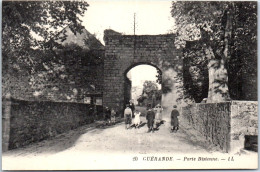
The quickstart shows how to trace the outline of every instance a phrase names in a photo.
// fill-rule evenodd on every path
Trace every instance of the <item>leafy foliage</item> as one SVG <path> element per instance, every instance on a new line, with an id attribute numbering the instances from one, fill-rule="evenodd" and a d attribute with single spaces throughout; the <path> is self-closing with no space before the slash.
<path id="1" fill-rule="evenodd" d="M 187 45 L 185 50 L 184 51 L 184 62 L 183 66 L 184 70 L 183 69 L 184 83 L 184 94 L 185 98 L 189 98 L 194 99 L 196 103 L 202 102 L 203 98 L 207 98 L 209 81 L 208 80 L 208 71 L 207 64 L 208 62 L 203 49 L 200 44 L 189 42 L 187 42 Z"/>
<path id="2" fill-rule="evenodd" d="M 54 41 L 60 39 L 65 40 L 66 35 L 62 34 L 58 34 L 60 29 L 64 28 L 65 26 L 69 25 L 71 30 L 75 33 L 80 32 L 83 27 L 80 23 L 81 23 L 80 16 L 84 16 L 83 15 L 87 9 L 88 5 L 86 2 L 76 1 L 72 2 L 66 1 L 4 1 L 2 5 L 2 34 L 3 40 L 2 44 L 3 56 L 5 58 L 9 57 L 11 61 L 23 63 L 27 65 L 33 65 L 33 62 L 30 58 L 30 54 L 29 50 L 37 48 L 43 48 L 46 46 L 46 42 L 48 42 L 52 39 Z M 54 36 L 59 35 L 59 38 Z"/>
<path id="3" fill-rule="evenodd" d="M 68 25 L 74 34 L 79 31 L 79 34 L 84 27 L 80 24 L 81 22 L 80 17 L 83 16 L 88 7 L 88 3 L 83 1 L 76 1 L 72 2 L 66 1 L 4 1 L 2 4 L 2 47 L 3 73 L 3 93 L 10 91 L 9 87 L 15 87 L 15 82 L 9 82 L 11 75 L 15 75 L 15 72 L 21 72 L 28 75 L 37 75 L 37 72 L 41 70 L 45 71 L 48 75 L 56 73 L 51 69 L 60 70 L 64 68 L 54 67 L 58 63 L 52 49 L 60 45 L 57 40 L 65 40 L 67 35 L 61 29 Z M 45 64 L 49 62 L 49 67 Z"/>
<path id="4" fill-rule="evenodd" d="M 161 96 L 162 94 L 161 90 L 158 89 L 158 84 L 157 86 L 156 82 L 152 81 L 145 81 L 143 85 L 143 90 L 142 94 L 138 99 L 137 101 L 140 103 L 144 102 L 144 100 L 147 100 L 147 103 L 151 103 L 154 99 L 154 101 L 159 101 L 161 100 Z"/>
<path id="5" fill-rule="evenodd" d="M 96 89 L 91 87 L 91 85 L 95 85 L 95 81 L 99 75 L 96 66 L 102 66 L 103 63 L 102 56 L 99 51 L 91 50 L 87 50 L 75 44 L 68 44 L 70 45 L 65 45 L 63 49 L 58 50 L 54 51 L 50 51 L 45 50 L 42 55 L 45 57 L 40 61 L 39 61 L 37 70 L 35 71 L 35 75 L 31 75 L 30 84 L 33 90 L 41 92 L 41 95 L 46 95 L 52 92 L 56 92 L 56 95 L 61 95 L 57 97 L 60 99 L 65 100 L 73 95 L 76 96 L 75 99 L 83 99 L 77 96 L 84 94 L 85 90 L 91 90 Z M 88 78 L 92 78 L 92 81 Z"/>
<path id="6" fill-rule="evenodd" d="M 257 66 L 257 6 L 255 2 L 251 2 L 245 3 L 239 2 L 241 3 L 236 3 L 234 10 L 234 15 L 233 24 L 234 26 L 232 32 L 231 53 L 231 57 L 227 67 L 229 74 L 229 82 L 230 94 L 233 99 L 244 99 L 249 96 L 251 100 L 257 100 Z M 245 95 L 247 90 L 243 90 L 243 85 L 249 85 L 250 89 L 255 91 L 255 95 Z"/>
<path id="7" fill-rule="evenodd" d="M 172 3 L 172 10 L 171 12 L 176 21 L 177 31 L 177 36 L 174 44 L 178 47 L 185 47 L 187 41 L 195 41 L 200 46 L 208 60 L 219 60 L 219 63 L 215 63 L 214 67 L 216 71 L 221 68 L 222 60 L 224 61 L 224 68 L 226 68 L 229 76 L 220 78 L 214 75 L 210 76 L 213 81 L 212 83 L 217 83 L 219 88 L 213 87 L 213 91 L 218 91 L 218 89 L 228 84 L 229 92 L 232 99 L 243 99 L 241 86 L 247 83 L 241 83 L 241 77 L 249 76 L 254 84 L 256 80 L 257 48 L 257 2 L 236 2 L 226 1 L 222 2 L 212 1 L 178 1 Z M 192 86 L 194 91 L 196 89 L 197 81 L 189 80 L 190 89 Z M 202 54 L 195 57 L 204 57 Z M 208 66 L 209 68 L 213 66 Z"/>
<path id="8" fill-rule="evenodd" d="M 145 81 L 143 84 L 143 94 L 152 95 L 154 91 L 158 90 L 158 87 L 156 83 L 152 81 Z"/>

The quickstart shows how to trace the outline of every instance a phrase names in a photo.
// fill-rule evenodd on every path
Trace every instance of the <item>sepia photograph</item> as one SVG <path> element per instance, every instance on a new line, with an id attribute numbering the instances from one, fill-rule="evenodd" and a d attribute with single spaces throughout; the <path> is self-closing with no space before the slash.
<path id="1" fill-rule="evenodd" d="M 2 170 L 143 170 L 238 169 L 258 169 L 258 135 L 257 48 L 257 1 L 183 1 L 161 0 L 82 0 L 60 1 L 2 0 L 2 50 L 1 54 L 2 70 Z"/>

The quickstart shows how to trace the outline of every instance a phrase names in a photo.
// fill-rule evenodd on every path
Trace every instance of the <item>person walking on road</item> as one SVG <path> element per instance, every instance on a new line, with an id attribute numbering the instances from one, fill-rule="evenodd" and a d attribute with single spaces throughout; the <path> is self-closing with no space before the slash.
<path id="1" fill-rule="evenodd" d="M 177 131 L 179 128 L 179 123 L 178 119 L 179 113 L 177 109 L 177 106 L 175 105 L 172 107 L 174 108 L 171 113 L 171 132 L 177 132 Z"/>
<path id="2" fill-rule="evenodd" d="M 127 103 L 126 108 L 124 111 L 125 126 L 125 129 L 129 129 L 130 125 L 131 125 L 132 115 L 132 111 L 129 106 Z"/>
<path id="3" fill-rule="evenodd" d="M 140 119 L 141 112 L 140 112 L 137 110 L 135 110 L 134 117 L 135 115 L 134 120 L 134 124 L 136 129 L 137 127 L 139 130 L 140 122 L 141 122 Z"/>
<path id="4" fill-rule="evenodd" d="M 154 132 L 153 123 L 154 125 L 155 114 L 153 110 L 152 109 L 151 104 L 149 104 L 147 109 L 148 109 L 146 117 L 147 120 L 148 132 L 152 132 L 150 131 Z"/>
<path id="5" fill-rule="evenodd" d="M 163 109 L 159 103 L 158 105 L 156 105 L 154 109 L 155 114 L 155 118 L 154 125 L 156 129 L 157 127 L 157 130 L 160 125 L 161 125 L 162 121 L 162 113 Z"/>
<path id="6" fill-rule="evenodd" d="M 133 100 L 130 100 L 129 102 L 129 106 L 132 111 L 132 113 L 136 112 L 135 111 L 135 106 Z M 134 114 L 133 114 L 132 118 L 136 117 L 134 115 Z"/>

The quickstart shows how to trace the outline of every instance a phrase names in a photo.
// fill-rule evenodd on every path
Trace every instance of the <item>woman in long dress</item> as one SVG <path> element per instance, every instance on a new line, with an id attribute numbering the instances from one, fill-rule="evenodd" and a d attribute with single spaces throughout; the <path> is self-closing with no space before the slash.
<path id="1" fill-rule="evenodd" d="M 139 128 L 141 122 L 140 119 L 141 112 L 140 112 L 137 110 L 135 110 L 134 117 L 135 115 L 134 120 L 135 129 L 136 128 L 140 129 Z"/>
<path id="2" fill-rule="evenodd" d="M 177 109 L 177 106 L 175 105 L 172 107 L 174 108 L 171 113 L 171 132 L 177 132 L 179 128 L 179 123 L 178 116 L 180 115 Z"/>
<path id="3" fill-rule="evenodd" d="M 162 120 L 162 113 L 163 109 L 159 103 L 158 105 L 156 105 L 155 109 L 154 107 L 155 115 L 155 123 L 154 121 L 155 128 L 159 128 L 157 127 L 161 124 Z"/>

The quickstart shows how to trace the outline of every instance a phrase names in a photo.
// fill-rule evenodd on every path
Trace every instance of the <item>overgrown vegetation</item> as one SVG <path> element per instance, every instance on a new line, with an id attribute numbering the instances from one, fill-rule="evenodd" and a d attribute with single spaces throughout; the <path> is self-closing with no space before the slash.
<path id="1" fill-rule="evenodd" d="M 249 96 L 244 94 L 246 84 L 251 84 L 255 92 L 257 92 L 256 84 L 257 64 L 257 2 L 231 2 L 203 1 L 199 2 L 193 1 L 178 1 L 172 3 L 172 16 L 176 19 L 177 37 L 175 43 L 176 47 L 185 47 L 188 51 L 185 56 L 186 62 L 193 65 L 189 66 L 186 80 L 184 85 L 189 96 L 199 101 L 202 97 L 206 96 L 205 91 L 206 84 L 201 84 L 201 80 L 207 81 L 206 73 L 208 73 L 208 95 L 207 93 L 208 102 L 215 102 L 232 99 L 248 99 L 257 100 L 256 94 Z M 187 41 L 195 41 L 193 48 L 186 47 Z M 199 71 L 205 74 L 201 75 L 199 80 L 194 79 L 195 73 L 200 73 Z M 208 72 L 204 70 L 206 65 Z M 200 62 L 197 64 L 198 58 Z"/>

